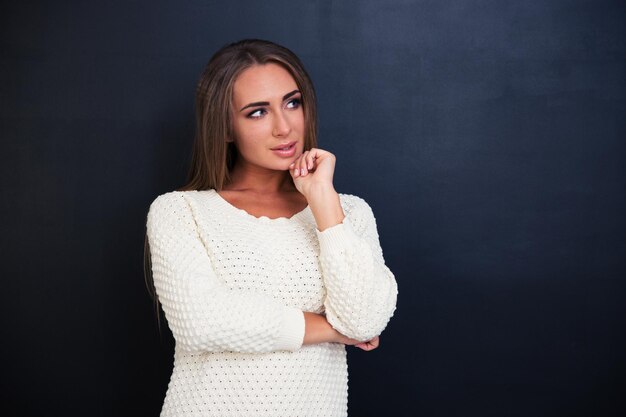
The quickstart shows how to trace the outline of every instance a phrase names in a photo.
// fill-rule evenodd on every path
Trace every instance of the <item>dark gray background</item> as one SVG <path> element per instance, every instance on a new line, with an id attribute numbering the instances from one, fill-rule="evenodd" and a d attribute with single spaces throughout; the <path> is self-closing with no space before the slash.
<path id="1" fill-rule="evenodd" d="M 211 55 L 222 45 L 246 37 L 264 38 L 286 45 L 302 58 L 314 81 L 319 97 L 320 147 L 336 154 L 335 189 L 363 197 L 373 207 L 387 264 L 396 275 L 400 291 L 396 313 L 373 353 L 350 349 L 350 416 L 620 416 L 626 409 L 625 215 L 626 8 L 623 1 L 367 1 L 266 1 L 212 2 L 206 1 L 4 2 L 0 9 L 2 41 L 0 68 L 2 219 L 2 406 L 24 416 L 155 416 L 159 412 L 171 370 L 173 347 L 168 329 L 160 339 L 142 276 L 142 251 L 148 205 L 157 195 L 182 186 L 189 161 L 194 124 L 193 97 L 197 78 Z"/>

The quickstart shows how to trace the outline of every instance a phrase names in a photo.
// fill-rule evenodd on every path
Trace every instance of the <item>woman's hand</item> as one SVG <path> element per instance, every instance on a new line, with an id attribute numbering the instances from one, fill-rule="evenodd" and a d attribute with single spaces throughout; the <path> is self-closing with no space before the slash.
<path id="1" fill-rule="evenodd" d="M 317 148 L 313 148 L 305 151 L 293 161 L 289 168 L 296 187 L 301 194 L 308 196 L 310 188 L 313 184 L 326 184 L 332 187 L 336 158 L 333 153 Z"/>
<path id="2" fill-rule="evenodd" d="M 339 343 L 342 343 L 348 345 L 352 345 L 366 351 L 370 351 L 377 348 L 379 345 L 379 336 L 377 336 L 372 339 L 368 341 L 362 342 L 357 341 L 359 340 L 352 339 L 339 333 L 340 337 Z"/>
<path id="3" fill-rule="evenodd" d="M 372 339 L 368 341 L 354 345 L 354 346 L 363 349 L 361 350 L 369 351 L 375 349 L 379 346 L 379 336 L 377 336 Z"/>
<path id="4" fill-rule="evenodd" d="M 342 334 L 332 327 L 325 317 L 324 313 L 319 314 L 310 312 L 303 312 L 305 320 L 305 332 L 303 345 L 317 344 L 327 342 L 336 343 L 340 343 L 354 346 L 367 351 L 373 350 L 379 346 L 379 335 L 368 341 L 362 342 L 348 337 Z"/>

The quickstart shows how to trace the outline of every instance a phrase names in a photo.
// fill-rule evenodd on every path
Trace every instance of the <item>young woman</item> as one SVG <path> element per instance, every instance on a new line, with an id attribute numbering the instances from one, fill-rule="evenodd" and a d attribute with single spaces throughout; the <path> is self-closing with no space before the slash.
<path id="1" fill-rule="evenodd" d="M 188 183 L 182 188 L 158 196 L 150 205 L 146 225 L 146 270 L 148 283 L 155 293 L 156 310 L 160 302 L 175 340 L 174 367 L 160 416 L 347 416 L 348 377 L 345 345 L 351 345 L 367 351 L 379 346 L 379 336 L 396 310 L 397 284 L 394 276 L 385 264 L 372 209 L 361 197 L 336 192 L 332 184 L 336 156 L 317 147 L 316 99 L 313 86 L 299 59 L 290 50 L 267 41 L 248 39 L 224 47 L 211 58 L 199 82 L 196 95 L 197 129 Z"/>

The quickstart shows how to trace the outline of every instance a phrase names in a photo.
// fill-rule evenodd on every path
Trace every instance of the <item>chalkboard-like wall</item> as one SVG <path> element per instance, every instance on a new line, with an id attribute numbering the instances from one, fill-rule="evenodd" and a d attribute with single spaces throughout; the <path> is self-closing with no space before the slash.
<path id="1" fill-rule="evenodd" d="M 173 340 L 164 322 L 160 337 L 142 275 L 143 242 L 148 205 L 157 195 L 180 187 L 186 174 L 194 128 L 193 95 L 200 72 L 213 52 L 224 44 L 246 37 L 267 38 L 289 47 L 302 58 L 317 87 L 320 125 L 319 146 L 336 154 L 335 189 L 364 197 L 374 209 L 384 255 L 399 284 L 398 308 L 375 351 L 349 350 L 350 416 L 626 416 L 626 219 L 626 6 L 623 1 L 441 1 L 263 1 L 210 2 L 197 1 L 15 2 L 1 6 L 0 72 L 2 275 L 2 416 L 158 416 L 172 366 Z"/>

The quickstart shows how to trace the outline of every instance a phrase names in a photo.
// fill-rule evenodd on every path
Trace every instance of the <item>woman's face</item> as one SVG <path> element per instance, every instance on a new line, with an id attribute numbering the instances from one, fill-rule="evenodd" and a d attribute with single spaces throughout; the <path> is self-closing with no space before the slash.
<path id="1" fill-rule="evenodd" d="M 288 170 L 291 163 L 304 151 L 304 113 L 302 107 L 302 97 L 295 81 L 288 71 L 278 64 L 268 63 L 247 68 L 236 79 L 233 88 L 233 106 L 231 110 L 235 137 L 233 139 L 243 162 L 274 170 Z M 278 152 L 271 149 L 295 141 L 295 150 Z"/>

